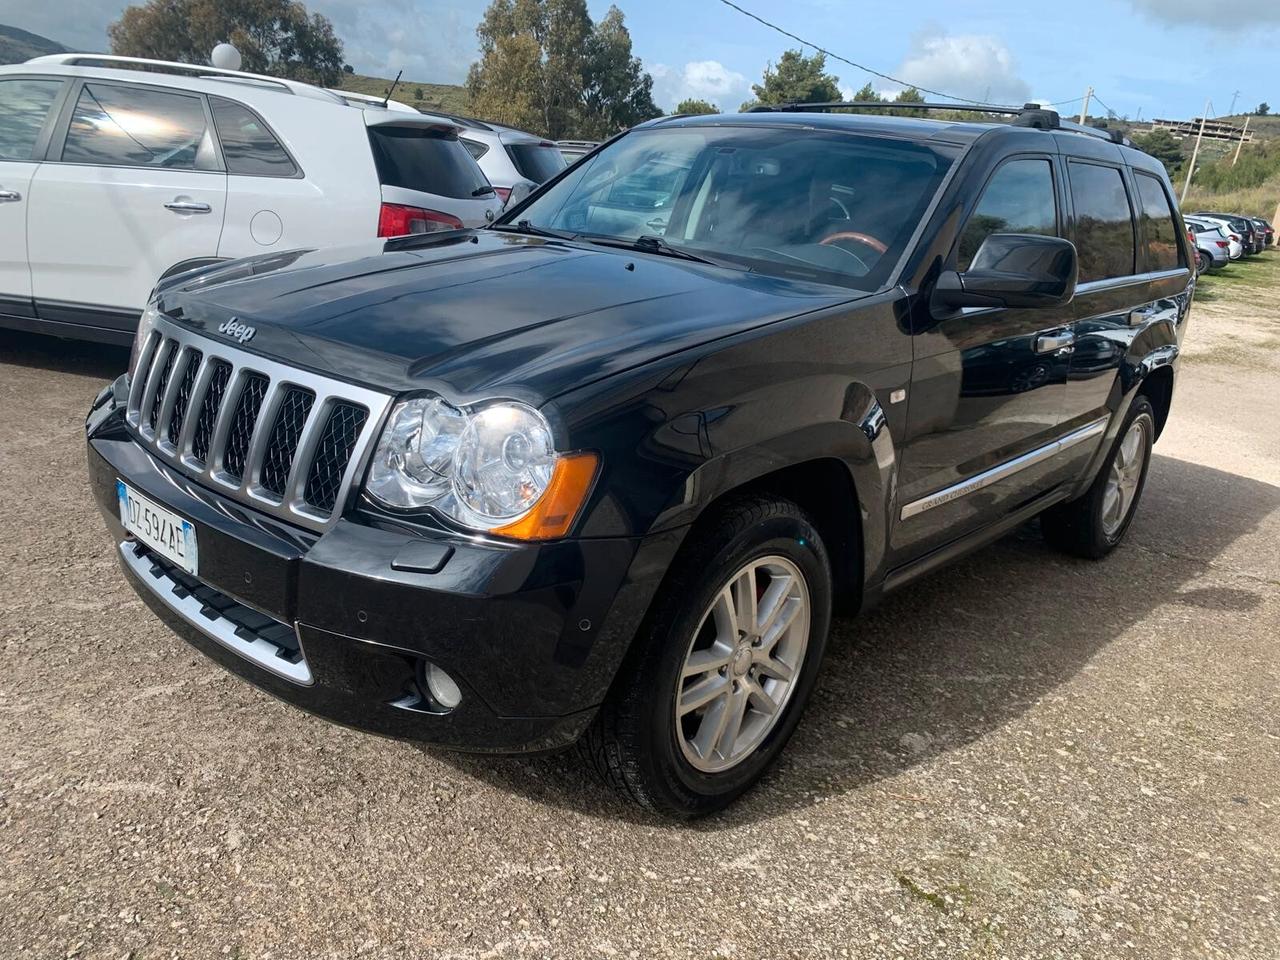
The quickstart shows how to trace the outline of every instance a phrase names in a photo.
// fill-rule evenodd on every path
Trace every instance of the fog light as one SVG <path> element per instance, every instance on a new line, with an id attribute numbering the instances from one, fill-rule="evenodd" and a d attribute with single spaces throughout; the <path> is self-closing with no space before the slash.
<path id="1" fill-rule="evenodd" d="M 458 706 L 462 698 L 461 692 L 455 681 L 442 669 L 433 663 L 426 662 L 424 668 L 424 677 L 428 691 L 433 700 L 440 706 L 450 710 Z"/>

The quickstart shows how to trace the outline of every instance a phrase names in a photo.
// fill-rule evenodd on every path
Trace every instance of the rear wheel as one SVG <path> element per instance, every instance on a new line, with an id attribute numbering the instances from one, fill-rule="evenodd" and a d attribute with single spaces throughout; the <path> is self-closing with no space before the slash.
<path id="1" fill-rule="evenodd" d="M 825 647 L 831 617 L 832 579 L 826 552 L 818 532 L 794 503 L 769 497 L 753 497 L 729 505 L 681 555 L 595 723 L 579 747 L 603 778 L 627 797 L 661 813 L 682 818 L 703 815 L 723 808 L 755 783 L 776 758 L 794 730 L 812 690 Z"/>
<path id="2" fill-rule="evenodd" d="M 1197 250 L 1197 275 L 1201 275 L 1208 271 L 1212 265 L 1212 259 L 1206 251 Z"/>
<path id="3" fill-rule="evenodd" d="M 1053 507 L 1040 516 L 1042 531 L 1049 544 L 1068 553 L 1094 559 L 1104 557 L 1122 540 L 1132 520 L 1145 485 L 1155 433 L 1154 411 L 1148 398 L 1140 395 L 1136 398 L 1096 479 L 1087 492 L 1076 500 Z"/>

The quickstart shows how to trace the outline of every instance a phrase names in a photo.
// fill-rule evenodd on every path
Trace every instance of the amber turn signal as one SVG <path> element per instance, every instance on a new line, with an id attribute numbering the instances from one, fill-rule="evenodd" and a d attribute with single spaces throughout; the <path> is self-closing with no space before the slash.
<path id="1" fill-rule="evenodd" d="M 491 529 L 491 533 L 500 536 L 529 541 L 555 539 L 564 536 L 571 527 L 589 492 L 597 472 L 598 458 L 593 453 L 578 453 L 561 457 L 557 462 L 547 489 L 530 512 L 515 522 Z"/>

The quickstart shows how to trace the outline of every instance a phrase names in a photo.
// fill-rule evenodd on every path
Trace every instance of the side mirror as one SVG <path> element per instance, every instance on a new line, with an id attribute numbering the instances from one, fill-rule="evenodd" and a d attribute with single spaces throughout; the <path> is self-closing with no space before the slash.
<path id="1" fill-rule="evenodd" d="M 504 205 L 504 210 L 513 208 L 528 198 L 537 186 L 534 182 L 526 179 L 522 179 L 514 184 L 511 189 Z"/>
<path id="2" fill-rule="evenodd" d="M 1070 241 L 1061 238 L 1026 234 L 994 234 L 986 237 L 966 272 L 945 271 L 938 279 L 929 302 L 936 313 L 949 313 L 964 307 L 990 307 L 1035 308 L 1063 306 L 1073 300 L 1078 276 L 1077 250 Z"/>

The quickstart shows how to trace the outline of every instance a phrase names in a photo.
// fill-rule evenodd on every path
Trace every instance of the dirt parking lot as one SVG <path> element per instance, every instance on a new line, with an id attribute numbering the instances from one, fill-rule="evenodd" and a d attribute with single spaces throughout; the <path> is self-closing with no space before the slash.
<path id="1" fill-rule="evenodd" d="M 463 758 L 343 730 L 271 699 L 215 667 L 164 629 L 124 584 L 86 488 L 81 420 L 94 394 L 126 364 L 127 352 L 0 332 L 0 638 L 0 958 L 383 958 L 1168 957 L 1280 958 L 1280 252 L 1207 282 L 1194 313 L 1171 424 L 1158 446 L 1144 502 L 1126 545 L 1100 565 L 1051 554 L 1030 528 L 893 597 L 868 618 L 840 621 L 814 703 L 778 770 L 728 814 L 688 827 L 653 819 L 617 801 L 567 757 L 523 761 Z"/>

